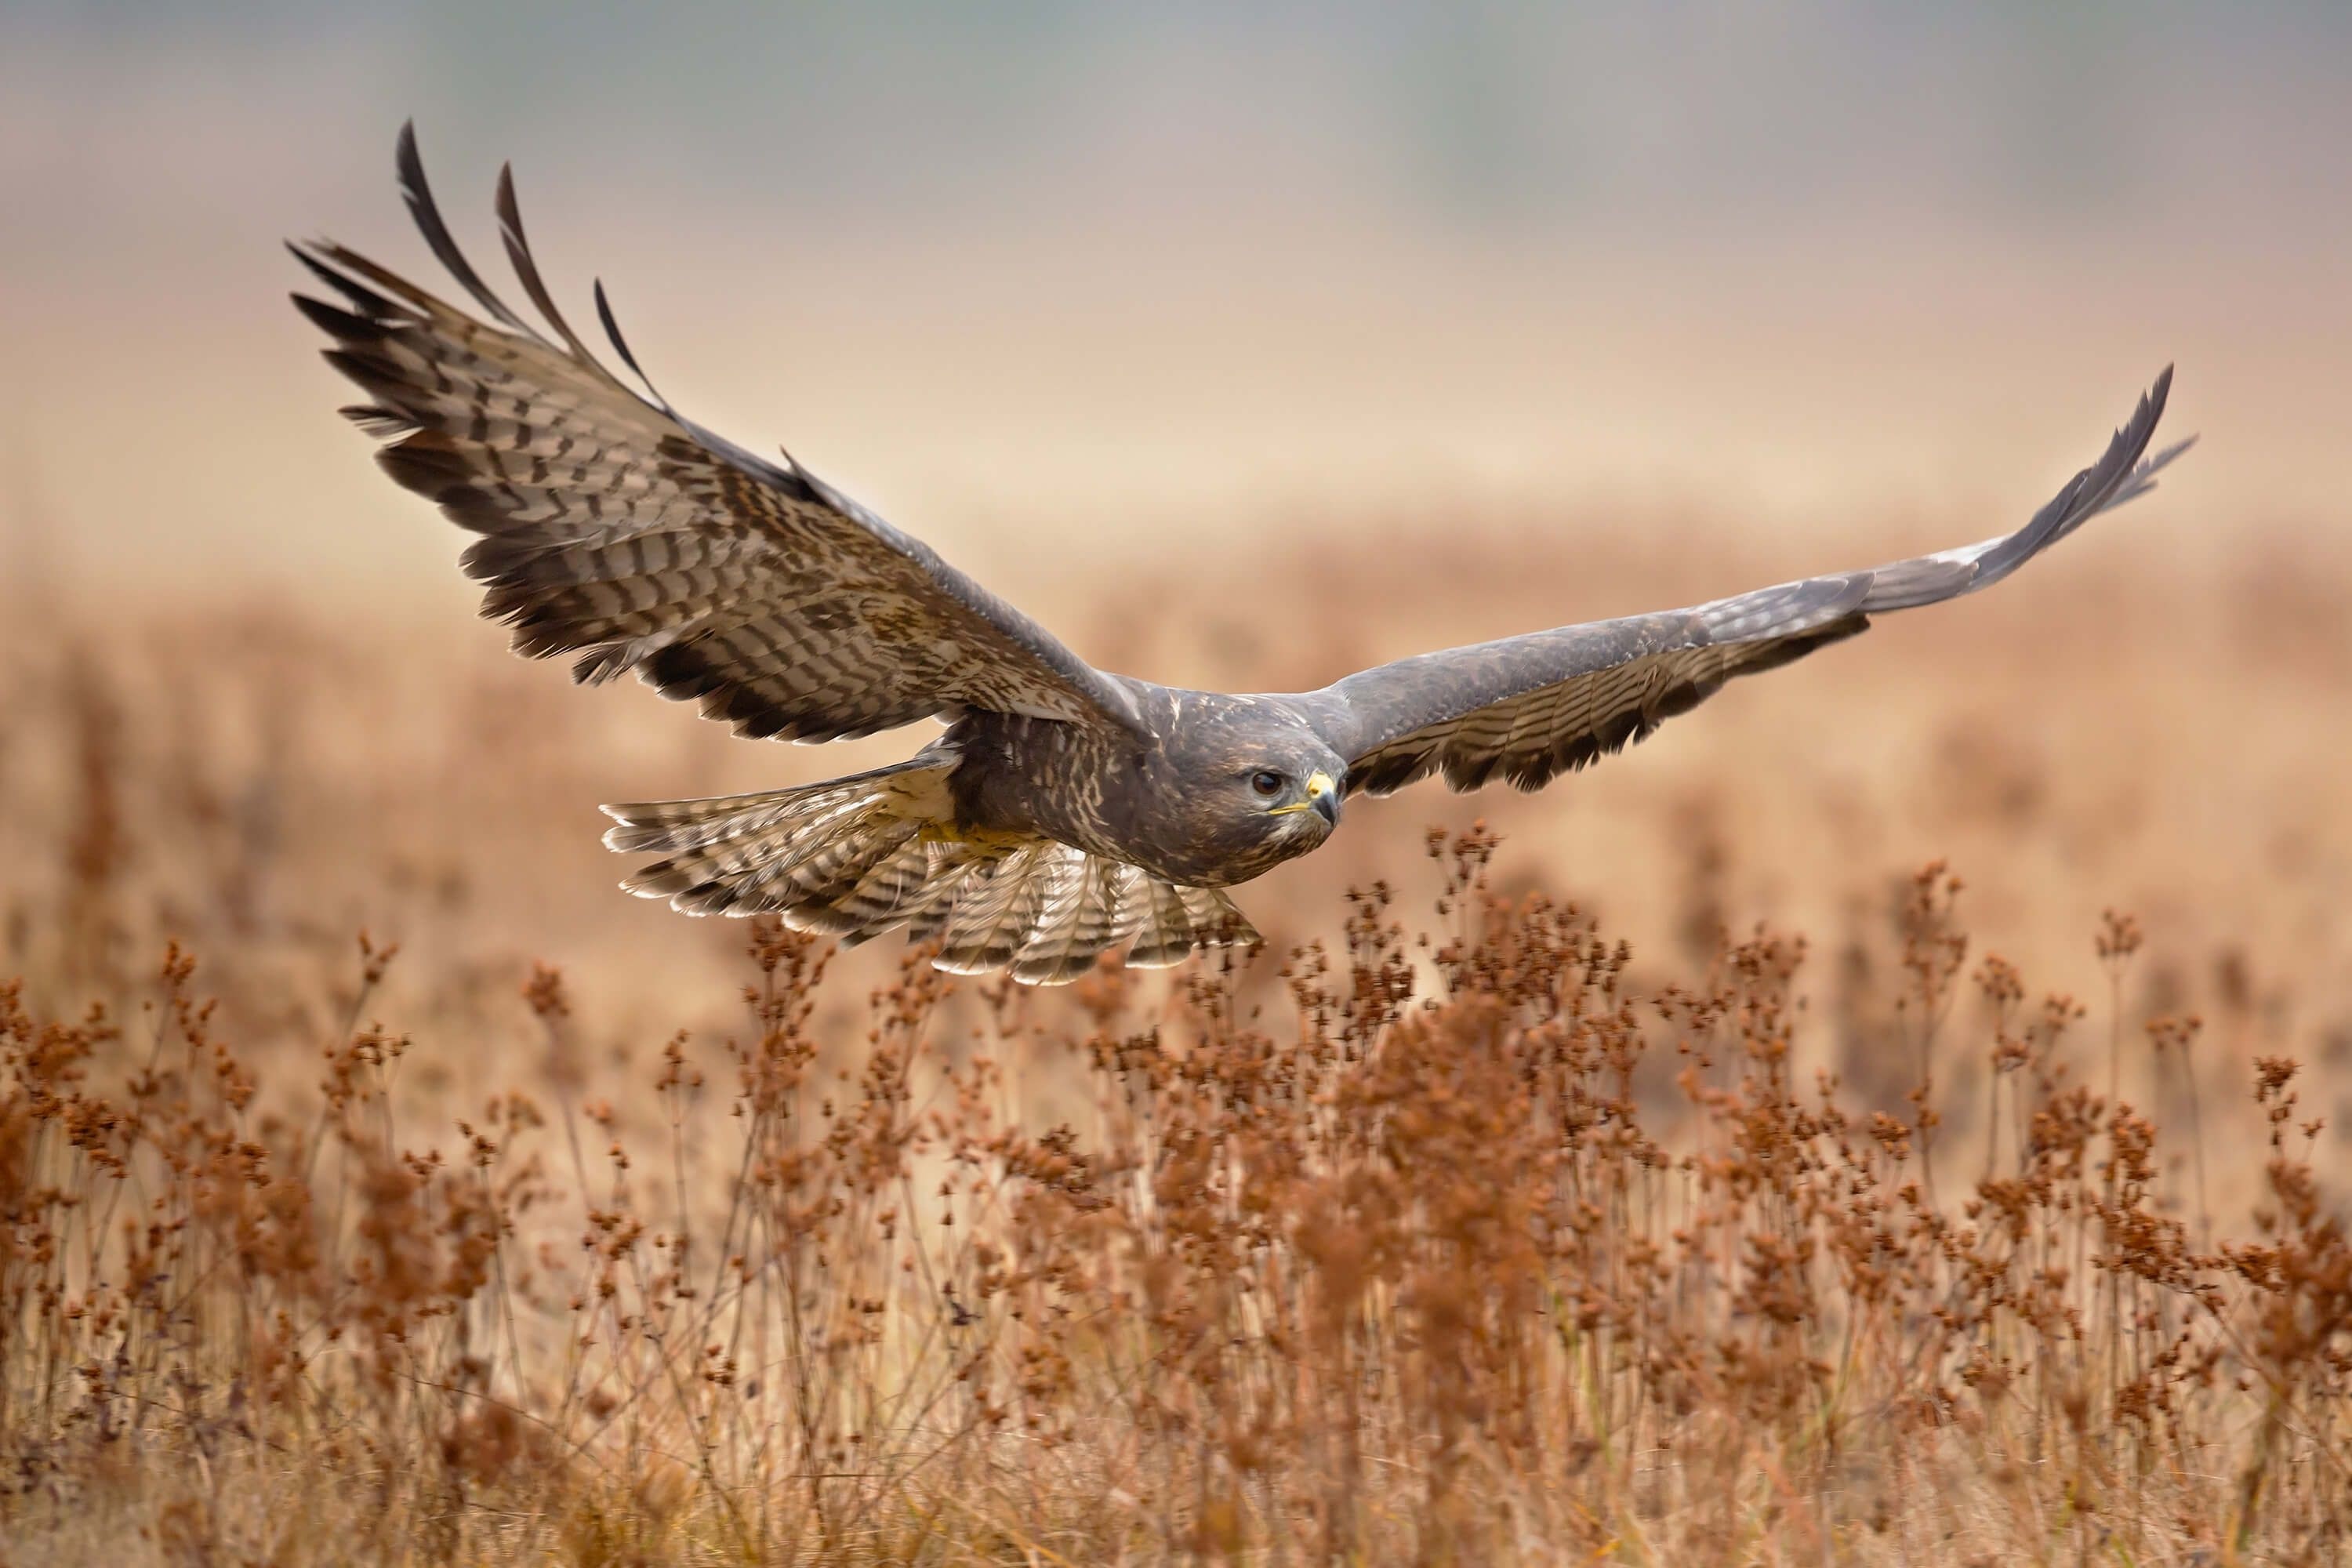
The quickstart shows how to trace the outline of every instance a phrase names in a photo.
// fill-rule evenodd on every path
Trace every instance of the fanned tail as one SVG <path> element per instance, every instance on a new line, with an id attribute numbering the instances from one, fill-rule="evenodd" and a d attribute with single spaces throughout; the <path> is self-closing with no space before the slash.
<path id="1" fill-rule="evenodd" d="M 982 973 L 1010 967 L 1016 980 L 1051 985 L 1078 978 L 1106 951 L 1131 942 L 1125 961 L 1130 968 L 1171 966 L 1199 948 L 1251 945 L 1262 940 L 1239 910 L 1218 889 L 1176 887 L 1126 863 L 1105 859 L 1053 841 L 1038 841 L 971 868 L 954 898 L 935 902 L 912 921 L 914 940 L 940 942 L 937 966 L 957 973 Z"/>
<path id="2" fill-rule="evenodd" d="M 827 932 L 851 946 L 905 925 L 916 940 L 939 942 L 938 967 L 969 974 L 1008 968 L 1024 984 L 1062 984 L 1085 973 L 1104 951 L 1132 942 L 1127 962 L 1137 968 L 1171 965 L 1200 947 L 1255 944 L 1258 933 L 1219 890 L 1175 887 L 1133 867 L 1046 839 L 967 838 L 957 832 L 944 782 L 954 763 L 919 757 L 906 763 L 815 785 L 729 797 L 606 806 L 617 823 L 604 839 L 614 850 L 665 853 L 624 881 L 625 889 L 696 915 L 776 913 L 795 929 Z"/>

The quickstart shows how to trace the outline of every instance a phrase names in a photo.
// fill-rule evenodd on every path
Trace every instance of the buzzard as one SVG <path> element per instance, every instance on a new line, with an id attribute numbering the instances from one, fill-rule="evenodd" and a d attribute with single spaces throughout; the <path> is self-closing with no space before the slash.
<path id="1" fill-rule="evenodd" d="M 1527 791 L 1643 738 L 1735 678 L 1773 668 L 1865 629 L 1871 615 L 1938 602 L 1993 584 L 2091 518 L 2143 494 L 2185 443 L 2144 458 L 2166 401 L 2168 368 L 2101 456 L 2013 534 L 1877 568 L 1809 578 L 1688 608 L 1586 624 L 1404 658 L 1303 694 L 1237 695 L 1175 689 L 1095 668 L 1013 606 L 791 458 L 768 461 L 674 409 L 637 367 L 598 283 L 593 302 L 613 353 L 636 387 L 604 364 L 554 306 L 526 241 L 509 170 L 496 194 L 500 237 L 538 325 L 495 294 L 450 238 L 406 127 L 395 160 L 404 200 L 431 249 L 479 310 L 468 314 L 341 245 L 321 241 L 291 247 L 337 300 L 294 297 L 333 342 L 325 354 L 368 398 L 342 412 L 377 437 L 383 469 L 477 536 L 461 563 L 524 657 L 572 656 L 574 680 L 593 685 L 630 673 L 747 736 L 824 742 L 939 719 L 946 729 L 905 762 L 816 784 L 722 798 L 612 805 L 611 849 L 657 855 L 622 885 L 692 914 L 762 912 L 855 942 L 904 926 L 949 970 L 1062 983 L 1122 945 L 1130 965 L 1168 965 L 1198 947 L 1252 942 L 1256 935 L 1224 891 L 1326 842 L 1351 793 L 1388 794 L 1433 773 L 1462 792 L 1498 778 Z"/>

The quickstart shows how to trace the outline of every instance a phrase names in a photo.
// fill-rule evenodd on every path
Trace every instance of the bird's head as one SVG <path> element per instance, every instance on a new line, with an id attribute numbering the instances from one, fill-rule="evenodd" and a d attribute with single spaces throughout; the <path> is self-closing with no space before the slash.
<path id="1" fill-rule="evenodd" d="M 1230 725 L 1219 726 L 1183 767 L 1181 814 L 1202 871 L 1200 885 L 1224 885 L 1243 881 L 1320 846 L 1337 827 L 1345 794 L 1346 763 L 1311 730 L 1286 715 L 1272 719 L 1247 713 Z"/>

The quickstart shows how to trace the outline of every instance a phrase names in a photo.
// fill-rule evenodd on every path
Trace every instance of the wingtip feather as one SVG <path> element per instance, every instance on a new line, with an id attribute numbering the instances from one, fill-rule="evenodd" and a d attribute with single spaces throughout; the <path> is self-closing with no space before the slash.
<path id="1" fill-rule="evenodd" d="M 592 291 L 598 318 L 608 341 L 623 363 L 639 381 L 648 400 L 664 413 L 674 414 L 670 405 L 638 363 L 621 331 L 601 277 L 593 280 Z"/>
<path id="2" fill-rule="evenodd" d="M 417 226 L 436 258 L 493 320 L 537 342 L 545 339 L 488 288 L 456 243 L 432 194 L 419 153 L 412 120 L 404 124 L 396 146 L 395 164 L 403 196 Z"/>
<path id="3" fill-rule="evenodd" d="M 597 359 L 567 321 L 546 286 L 530 248 L 520 212 L 511 163 L 501 164 L 494 203 L 502 241 L 509 260 L 530 301 L 556 332 L 577 363 L 616 388 L 622 384 Z"/>

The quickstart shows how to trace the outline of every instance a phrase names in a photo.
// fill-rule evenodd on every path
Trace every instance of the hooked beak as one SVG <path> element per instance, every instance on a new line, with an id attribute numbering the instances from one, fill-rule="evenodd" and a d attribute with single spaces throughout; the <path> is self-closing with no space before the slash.
<path id="1" fill-rule="evenodd" d="M 1340 791 L 1328 773 L 1318 770 L 1309 778 L 1307 784 L 1307 802 L 1332 827 L 1337 826 L 1340 802 Z"/>
<path id="2" fill-rule="evenodd" d="M 1342 792 L 1329 774 L 1318 769 L 1306 782 L 1305 798 L 1287 805 L 1270 808 L 1272 815 L 1288 815 L 1312 810 L 1320 816 L 1328 826 L 1337 826 Z"/>

